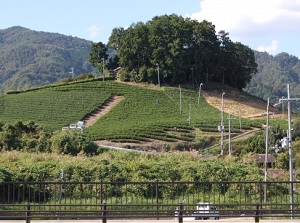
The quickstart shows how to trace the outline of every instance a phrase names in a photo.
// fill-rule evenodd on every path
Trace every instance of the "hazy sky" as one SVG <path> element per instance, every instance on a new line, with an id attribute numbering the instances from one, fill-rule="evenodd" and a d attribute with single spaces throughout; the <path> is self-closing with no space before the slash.
<path id="1" fill-rule="evenodd" d="M 146 22 L 150 20 L 155 16 L 163 15 L 172 13 L 201 21 L 205 19 L 213 23 L 216 27 L 216 31 L 224 30 L 229 33 L 231 40 L 240 42 L 255 50 L 266 51 L 273 55 L 283 52 L 296 56 L 300 59 L 300 0 L 105 0 L 0 0 L 1 9 L 0 18 L 0 29 L 4 29 L 12 26 L 22 26 L 33 30 L 51 32 L 74 36 L 96 42 L 100 42 L 107 43 L 109 37 L 113 28 L 120 27 L 127 27 L 136 22 Z"/>

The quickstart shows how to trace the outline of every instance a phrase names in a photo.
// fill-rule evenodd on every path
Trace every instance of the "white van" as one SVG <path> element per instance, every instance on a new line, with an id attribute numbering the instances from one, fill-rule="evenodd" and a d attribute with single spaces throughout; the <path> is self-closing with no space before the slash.
<path id="1" fill-rule="evenodd" d="M 196 218 L 194 219 L 196 220 L 207 219 L 214 220 L 218 220 L 219 218 L 219 212 L 216 207 L 209 203 L 197 203 L 196 207 L 196 211 L 191 215 Z"/>

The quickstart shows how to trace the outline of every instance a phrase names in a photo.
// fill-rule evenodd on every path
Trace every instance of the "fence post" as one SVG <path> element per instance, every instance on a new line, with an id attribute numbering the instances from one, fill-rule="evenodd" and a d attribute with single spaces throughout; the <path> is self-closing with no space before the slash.
<path id="1" fill-rule="evenodd" d="M 102 223 L 107 223 L 106 214 L 106 207 L 107 209 L 106 203 L 104 203 L 100 206 L 102 206 Z"/>
<path id="2" fill-rule="evenodd" d="M 30 223 L 30 203 L 27 203 L 26 208 L 26 223 Z"/>
<path id="3" fill-rule="evenodd" d="M 100 202 L 102 205 L 103 201 L 103 183 L 101 178 L 100 185 Z"/>
<path id="4" fill-rule="evenodd" d="M 179 203 L 178 214 L 178 221 L 179 223 L 183 223 L 183 203 Z"/>
<path id="5" fill-rule="evenodd" d="M 262 204 L 264 200 L 264 195 L 265 197 L 264 193 L 267 192 L 263 190 L 263 183 L 261 179 L 259 182 L 259 186 L 260 200 L 261 205 Z"/>
<path id="6" fill-rule="evenodd" d="M 259 211 L 259 206 L 260 206 L 257 202 L 256 206 L 255 219 L 255 223 L 259 223 L 259 214 L 260 216 Z"/>
<path id="7" fill-rule="evenodd" d="M 159 194 L 158 185 L 158 180 L 156 180 L 155 183 L 155 187 L 156 201 L 156 208 L 157 214 L 156 212 L 157 218 L 158 221 L 159 219 L 159 201 L 158 192 Z"/>

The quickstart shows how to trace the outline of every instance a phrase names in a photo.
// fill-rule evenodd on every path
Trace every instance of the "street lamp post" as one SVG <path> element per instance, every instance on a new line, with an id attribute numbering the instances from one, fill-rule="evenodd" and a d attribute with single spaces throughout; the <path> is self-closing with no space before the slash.
<path id="1" fill-rule="evenodd" d="M 104 58 L 102 58 L 103 66 L 102 66 L 103 80 L 104 82 L 104 76 L 105 78 L 104 71 Z"/>
<path id="2" fill-rule="evenodd" d="M 198 107 L 200 103 L 201 90 L 201 86 L 202 88 L 203 83 L 200 83 L 199 89 L 198 102 Z"/>
<path id="3" fill-rule="evenodd" d="M 241 117 L 241 110 L 240 107 L 238 111 L 239 113 L 239 122 L 240 132 L 242 130 L 242 126 Z"/>
<path id="4" fill-rule="evenodd" d="M 160 81 L 159 68 L 159 64 L 157 62 L 156 66 L 157 65 L 158 79 L 158 85 L 160 88 Z"/>
<path id="5" fill-rule="evenodd" d="M 69 72 L 72 76 L 73 79 L 74 77 L 74 68 L 71 68 L 71 71 Z"/>
<path id="6" fill-rule="evenodd" d="M 192 85 L 194 89 L 194 76 L 193 67 L 191 68 L 192 72 Z"/>
<path id="7" fill-rule="evenodd" d="M 179 98 L 180 96 L 180 116 L 182 113 L 182 94 L 181 87 L 179 84 L 179 92 L 180 90 L 179 94 L 180 92 Z"/>
<path id="8" fill-rule="evenodd" d="M 231 120 L 236 118 L 231 118 L 230 116 L 230 112 L 228 115 L 228 153 L 230 156 L 232 152 L 231 145 Z"/>
<path id="9" fill-rule="evenodd" d="M 188 120 L 190 126 L 191 123 L 191 104 L 189 104 L 189 115 Z"/>
<path id="10" fill-rule="evenodd" d="M 220 129 L 221 133 L 221 155 L 225 154 L 224 153 L 224 140 L 223 142 L 224 134 L 224 97 L 225 93 L 223 91 L 222 95 L 221 106 L 221 125 Z"/>

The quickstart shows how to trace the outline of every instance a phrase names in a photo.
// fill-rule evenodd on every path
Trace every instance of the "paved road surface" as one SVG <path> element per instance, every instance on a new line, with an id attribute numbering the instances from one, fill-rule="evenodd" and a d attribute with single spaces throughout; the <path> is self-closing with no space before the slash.
<path id="1" fill-rule="evenodd" d="M 250 223 L 255 223 L 255 219 L 253 218 L 233 218 L 229 219 L 211 220 L 195 220 L 192 218 L 184 218 L 183 222 L 188 223 L 203 223 L 201 222 L 208 223 L 229 223 L 233 222 Z M 109 220 L 108 218 L 107 223 L 178 223 L 178 219 L 162 220 L 146 220 L 142 219 L 138 220 Z M 32 220 L 29 222 L 34 223 L 102 223 L 102 221 L 100 220 Z M 285 220 L 264 220 L 260 219 L 258 223 L 300 223 L 300 219 L 292 220 L 289 219 Z M 24 223 L 27 221 L 23 220 L 23 221 L 19 220 L 0 220 L 1 223 Z"/>

